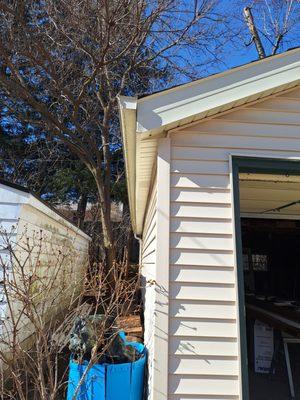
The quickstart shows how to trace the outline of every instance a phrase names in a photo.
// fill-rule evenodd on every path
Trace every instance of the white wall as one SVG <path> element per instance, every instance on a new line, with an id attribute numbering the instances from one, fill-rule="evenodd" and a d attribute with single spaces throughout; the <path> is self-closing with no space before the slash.
<path id="1" fill-rule="evenodd" d="M 29 247 L 32 256 L 29 261 L 34 264 L 38 259 L 40 272 L 50 277 L 52 268 L 54 275 L 59 268 L 60 278 L 56 280 L 60 286 L 65 285 L 66 291 L 72 285 L 72 290 L 76 288 L 78 293 L 82 285 L 84 277 L 84 269 L 87 263 L 89 240 L 86 235 L 62 217 L 58 215 L 52 210 L 48 208 L 42 203 L 42 207 L 38 208 L 36 202 L 35 203 L 23 204 L 21 208 L 18 224 L 17 241 L 17 247 L 20 257 L 27 256 L 25 248 Z"/>
<path id="2" fill-rule="evenodd" d="M 0 183 L 0 256 L 3 260 L 7 257 L 7 253 L 6 249 L 7 245 L 7 239 L 9 239 L 14 243 L 16 239 L 17 229 L 17 225 L 20 214 L 21 204 L 29 200 L 29 194 L 18 190 L 13 188 L 9 188 L 6 186 Z M 1 272 L 0 275 L 1 278 Z"/>
<path id="3" fill-rule="evenodd" d="M 170 259 L 169 358 L 169 400 L 226 399 L 231 400 L 240 398 L 238 316 L 236 270 L 234 251 L 232 193 L 229 162 L 231 153 L 264 156 L 300 157 L 300 88 L 291 92 L 224 115 L 206 122 L 188 125 L 180 130 L 170 133 L 171 143 L 171 160 Z"/>
<path id="4" fill-rule="evenodd" d="M 29 200 L 29 194 L 13 188 L 10 188 L 0 183 L 0 262 L 1 264 L 5 263 L 9 268 L 11 263 L 9 252 L 7 249 L 8 244 L 15 245 L 16 242 L 18 221 L 20 214 L 21 204 Z M 3 271 L 0 266 L 0 334 L 2 330 L 2 324 L 5 319 L 7 304 L 6 297 L 3 290 L 3 286 L 1 283 L 3 279 Z"/>
<path id="5" fill-rule="evenodd" d="M 89 241 L 89 237 L 49 207 L 30 194 L 0 183 L 0 250 L 1 264 L 4 260 L 14 272 L 10 277 L 17 283 L 22 284 L 20 278 L 20 265 L 24 264 L 26 276 L 32 275 L 38 277 L 37 282 L 53 281 L 53 286 L 45 296 L 44 305 L 49 304 L 45 309 L 54 315 L 57 310 L 62 308 L 70 302 L 70 298 L 81 290 L 84 278 L 84 270 L 87 264 Z M 7 300 L 1 293 L 3 289 L 0 284 L 0 318 L 6 321 L 9 317 L 8 313 Z M 23 317 L 21 323 L 27 329 L 21 328 L 22 336 L 21 341 L 33 332 Z M 14 254 L 17 258 L 18 262 L 12 257 L 7 249 L 8 242 L 13 246 Z M 13 299 L 13 314 L 18 312 L 17 302 Z M 39 291 L 36 286 L 34 290 Z"/>

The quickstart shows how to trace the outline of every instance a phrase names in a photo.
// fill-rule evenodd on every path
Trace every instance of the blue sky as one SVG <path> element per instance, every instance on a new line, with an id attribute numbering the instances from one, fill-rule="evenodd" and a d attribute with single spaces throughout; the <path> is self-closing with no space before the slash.
<path id="1" fill-rule="evenodd" d="M 217 0 L 217 12 L 228 16 L 228 25 L 232 35 L 231 40 L 225 41 L 221 47 L 221 55 L 218 62 L 197 67 L 195 72 L 198 78 L 222 71 L 257 60 L 258 57 L 254 43 L 247 46 L 245 43 L 249 43 L 251 37 L 243 17 L 243 7 L 253 5 L 253 0 Z M 290 20 L 295 19 L 291 26 L 291 31 L 286 37 L 278 51 L 279 53 L 294 47 L 300 46 L 300 1 L 295 1 L 294 11 Z M 254 19 L 257 24 L 258 29 L 263 29 L 263 20 L 267 21 L 266 25 L 270 20 L 267 8 L 263 8 L 266 3 L 271 4 L 271 0 L 265 0 L 260 2 L 260 6 L 254 5 L 252 11 Z M 278 2 L 281 6 L 276 9 L 271 9 L 273 18 L 278 19 L 281 23 L 285 15 L 284 1 Z M 271 52 L 271 46 L 268 40 L 260 33 L 262 41 L 268 56 Z M 201 57 L 194 53 L 190 58 L 193 63 L 202 62 Z M 181 78 L 182 82 L 188 81 L 188 78 Z M 193 4 L 193 0 L 186 0 L 184 1 Z M 269 32 L 271 33 L 271 27 L 267 26 Z M 222 23 L 219 28 L 222 29 Z M 214 48 L 211 45 L 211 50 Z"/>
<path id="2" fill-rule="evenodd" d="M 270 55 L 272 47 L 269 42 L 264 36 L 263 21 L 265 21 L 265 28 L 271 33 L 270 25 L 268 25 L 268 21 L 270 21 L 270 15 L 265 7 L 263 9 L 262 5 L 269 4 L 274 21 L 278 20 L 280 26 L 285 17 L 286 9 L 284 5 L 287 1 L 274 1 L 274 5 L 275 3 L 282 5 L 276 9 L 274 6 L 272 9 L 272 1 L 270 0 L 260 1 L 260 5 L 253 5 L 252 12 L 257 27 L 264 47 L 268 55 Z M 219 0 L 221 10 L 231 10 L 232 16 L 232 23 L 233 27 L 240 27 L 242 35 L 249 40 L 251 37 L 243 17 L 243 8 L 246 6 L 251 6 L 253 2 L 259 4 L 259 1 L 245 0 Z M 255 46 L 253 43 L 246 47 L 244 43 L 237 41 L 237 47 L 231 49 L 227 56 L 224 53 L 224 63 L 230 68 L 256 60 L 258 58 Z M 300 1 L 294 1 L 293 11 L 289 19 L 290 23 L 290 31 L 283 40 L 278 52 L 279 53 L 294 47 L 300 46 Z M 275 38 L 270 35 L 273 40 Z M 219 66 L 223 69 L 221 65 Z"/>

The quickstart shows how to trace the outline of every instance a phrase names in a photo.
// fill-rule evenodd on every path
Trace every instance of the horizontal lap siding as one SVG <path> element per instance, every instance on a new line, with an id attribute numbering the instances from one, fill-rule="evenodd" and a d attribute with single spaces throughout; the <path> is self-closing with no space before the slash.
<path id="1" fill-rule="evenodd" d="M 15 256 L 18 262 L 13 262 L 15 284 L 22 286 L 22 280 L 20 273 L 19 264 L 24 266 L 26 275 L 36 274 L 42 280 L 44 285 L 48 285 L 47 295 L 43 300 L 44 316 L 54 316 L 63 311 L 73 302 L 77 295 L 82 292 L 88 259 L 88 252 L 89 242 L 88 238 L 62 218 L 57 216 L 53 211 L 31 196 L 28 202 L 21 205 L 16 240 Z M 13 299 L 13 308 L 8 312 L 13 314 L 15 318 L 20 318 L 20 325 L 24 327 L 18 334 L 18 340 L 22 342 L 30 338 L 35 328 L 25 315 L 19 314 L 20 304 Z M 40 285 L 37 281 L 37 291 Z"/>
<path id="2" fill-rule="evenodd" d="M 191 300 L 173 299 L 170 303 L 170 317 L 177 318 L 181 321 L 189 318 L 220 320 L 218 319 L 236 319 L 236 307 L 235 302 L 215 301 Z M 212 330 L 212 335 L 216 335 L 215 334 Z"/>
<path id="3" fill-rule="evenodd" d="M 232 236 L 230 233 L 226 236 L 222 234 L 196 234 L 192 235 L 188 233 L 185 234 L 181 233 L 172 233 L 171 235 L 170 244 L 172 248 L 189 249 L 199 249 L 199 248 L 211 250 L 232 250 Z"/>
<path id="4" fill-rule="evenodd" d="M 174 375 L 170 377 L 170 389 L 172 393 L 177 394 L 185 393 L 186 395 L 190 394 L 195 395 L 203 395 L 203 389 L 206 391 L 205 395 L 222 395 L 224 392 L 232 395 L 236 395 L 238 388 L 238 381 L 237 377 L 228 377 L 223 375 L 219 376 L 211 376 L 201 375 L 197 376 L 193 375 L 192 376 L 186 375 Z"/>
<path id="5" fill-rule="evenodd" d="M 52 217 L 50 212 L 47 214 L 40 210 L 29 204 L 23 204 L 21 210 L 18 227 L 18 245 L 19 251 L 21 251 L 21 246 L 25 244 L 29 246 L 33 253 L 38 252 L 45 256 L 45 259 L 55 257 L 59 254 L 70 257 L 76 257 L 75 266 L 68 258 L 65 262 L 69 265 L 68 269 L 73 269 L 74 271 L 80 271 L 80 276 L 86 266 L 89 241 L 74 229 L 69 227 L 67 221 L 64 219 L 57 220 Z M 26 252 L 23 252 L 26 258 Z"/>
<path id="6" fill-rule="evenodd" d="M 207 319 L 203 318 L 198 320 L 189 318 L 184 319 L 184 324 L 180 323 L 182 322 L 176 318 L 172 318 L 170 322 L 170 334 L 174 336 L 206 337 L 211 335 L 213 330 L 215 337 L 227 337 L 231 338 L 236 336 L 236 319 L 226 319 L 212 320 L 208 318 Z M 194 362 L 198 361 L 195 358 Z M 213 364 L 211 367 L 213 368 Z"/>
<path id="7" fill-rule="evenodd" d="M 192 282 L 215 283 L 227 283 L 231 284 L 235 283 L 235 274 L 233 268 L 223 267 L 193 266 L 173 265 L 170 272 L 170 279 L 174 282 Z"/>
<path id="8" fill-rule="evenodd" d="M 206 122 L 187 126 L 180 131 L 171 133 L 171 188 L 170 227 L 170 301 L 169 386 L 170 400 L 201 399 L 239 399 L 239 363 L 236 289 L 236 276 L 234 254 L 232 195 L 231 191 L 229 158 L 231 153 L 250 155 L 284 157 L 300 157 L 300 91 L 299 90 L 229 113 Z M 252 195 L 251 191 L 243 191 L 245 203 L 251 205 Z M 260 193 L 259 189 L 255 195 L 255 201 L 260 201 Z M 282 198 L 288 200 L 289 193 L 282 193 Z"/>
<path id="9" fill-rule="evenodd" d="M 2 282 L 4 278 L 3 264 L 10 269 L 11 263 L 11 257 L 8 250 L 7 251 L 8 246 L 15 246 L 16 242 L 16 234 L 21 205 L 17 202 L 23 198 L 14 193 L 11 194 L 5 187 L 1 187 L 0 194 L 0 257 L 2 266 L 0 266 L 0 335 L 2 331 L 2 323 L 6 316 L 7 306 L 7 301 L 6 296 L 4 293 Z M 7 278 L 7 275 L 4 277 Z"/>
<path id="10" fill-rule="evenodd" d="M 18 262 L 13 265 L 18 278 L 18 263 L 25 263 L 25 274 L 32 273 L 36 273 L 40 278 L 44 280 L 44 284 L 51 282 L 51 286 L 44 300 L 43 305 L 46 312 L 53 315 L 66 309 L 74 299 L 83 290 L 85 273 L 88 261 L 88 256 L 89 240 L 72 226 L 64 219 L 55 215 L 49 208 L 37 202 L 31 203 L 33 197 L 28 204 L 22 204 L 18 226 L 17 238 L 16 255 Z M 20 340 L 26 339 L 31 332 L 33 328 L 27 319 L 23 316 L 26 327 L 20 334 Z M 40 206 L 40 209 L 34 205 Z"/>
<path id="11" fill-rule="evenodd" d="M 154 355 L 153 342 L 154 336 L 153 325 L 155 301 L 155 285 L 150 283 L 156 279 L 156 228 L 157 200 L 156 181 L 149 200 L 144 225 L 142 246 L 141 253 L 141 263 L 142 267 L 141 271 L 143 282 L 142 281 L 143 289 L 144 313 L 144 338 L 148 351 L 148 399 L 153 399 L 152 383 L 154 364 Z"/>
<path id="12" fill-rule="evenodd" d="M 18 203 L 9 203 L 9 198 L 5 194 L 3 188 L 0 194 L 0 253 L 9 244 L 13 245 L 15 243 L 18 221 L 20 213 L 20 209 L 21 205 Z"/>
<path id="13" fill-rule="evenodd" d="M 61 217 L 53 219 L 54 212 L 27 193 L 0 183 L 0 258 L 11 270 L 15 270 L 14 278 L 19 285 L 20 273 L 17 267 L 19 264 L 24 266 L 26 275 L 35 265 L 40 278 L 53 279 L 53 285 L 45 300 L 44 307 L 51 307 L 53 312 L 70 300 L 76 287 L 78 293 L 82 288 L 85 268 L 87 261 L 89 241 L 74 228 L 70 229 L 70 225 Z M 14 316 L 18 318 L 18 304 L 14 300 L 12 309 L 7 307 L 6 301 L 0 282 L 0 318 L 10 318 L 9 312 L 13 312 Z M 20 324 L 27 323 L 26 327 L 20 331 L 19 337 L 21 341 L 31 334 L 33 328 L 24 316 L 20 319 Z M 14 255 L 10 254 L 7 248 L 9 243 L 14 249 Z M 0 265 L 0 281 L 3 281 L 3 270 Z M 41 210 L 30 204 L 33 199 L 33 204 L 41 206 Z"/>

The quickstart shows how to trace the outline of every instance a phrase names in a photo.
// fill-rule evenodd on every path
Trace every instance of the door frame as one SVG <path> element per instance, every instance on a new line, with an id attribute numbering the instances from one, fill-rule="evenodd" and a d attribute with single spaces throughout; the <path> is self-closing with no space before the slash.
<path id="1" fill-rule="evenodd" d="M 246 320 L 245 301 L 244 280 L 241 223 L 240 203 L 239 192 L 239 172 L 250 173 L 259 173 L 285 175 L 300 175 L 300 159 L 272 158 L 232 155 L 231 159 L 232 173 L 233 206 L 234 210 L 235 243 L 236 255 L 237 276 L 239 317 L 240 341 L 240 363 L 242 391 L 242 400 L 249 400 L 248 358 L 247 353 Z"/>

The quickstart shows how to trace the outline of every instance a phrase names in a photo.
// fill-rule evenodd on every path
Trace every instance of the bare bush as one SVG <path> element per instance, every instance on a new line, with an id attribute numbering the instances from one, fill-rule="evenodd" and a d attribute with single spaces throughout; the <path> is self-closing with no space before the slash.
<path id="1" fill-rule="evenodd" d="M 108 296 L 107 277 L 103 264 L 96 267 L 97 273 L 89 276 L 85 273 L 77 274 L 72 269 L 73 251 L 57 252 L 45 258 L 43 254 L 43 236 L 42 232 L 34 238 L 26 238 L 21 245 L 13 242 L 14 233 L 2 235 L 3 248 L 6 252 L 5 256 L 0 259 L 2 306 L 0 341 L 1 399 L 30 400 L 56 400 L 64 398 L 67 380 L 67 369 L 70 353 L 68 349 L 69 335 L 71 328 L 78 318 L 96 317 L 100 313 L 100 322 L 96 325 L 91 348 L 88 354 L 89 365 L 87 370 L 109 352 L 110 347 L 118 332 L 116 321 L 118 317 L 139 311 L 136 305 L 136 295 L 139 284 L 137 277 L 125 280 L 122 273 L 123 267 L 114 263 L 112 270 L 116 284 L 114 292 Z M 87 352 L 77 353 L 79 364 L 87 354 Z"/>

